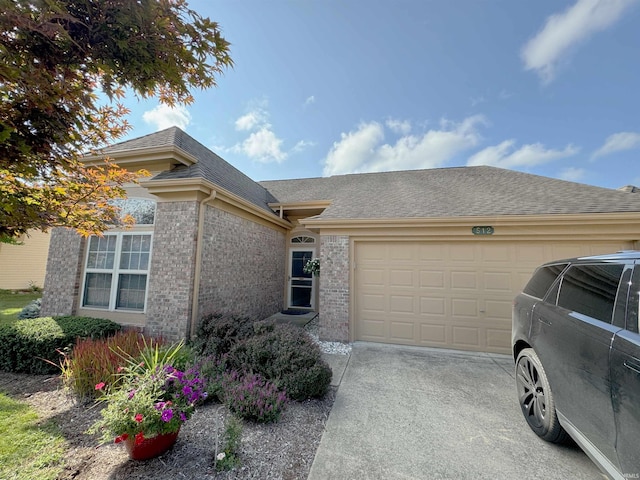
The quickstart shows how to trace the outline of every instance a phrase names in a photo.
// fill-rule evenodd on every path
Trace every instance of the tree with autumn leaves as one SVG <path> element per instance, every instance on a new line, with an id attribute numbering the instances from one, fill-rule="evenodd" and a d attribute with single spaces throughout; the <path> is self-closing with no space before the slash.
<path id="1" fill-rule="evenodd" d="M 140 98 L 156 97 L 160 102 L 169 106 L 192 103 L 192 90 L 216 86 L 216 77 L 232 64 L 228 42 L 223 38 L 218 24 L 190 9 L 185 0 L 0 0 L 0 242 L 10 242 L 31 229 L 45 230 L 59 226 L 73 227 L 83 235 L 97 234 L 121 221 L 119 209 L 110 201 L 125 196 L 124 184 L 135 181 L 142 172 L 129 172 L 108 161 L 97 167 L 87 167 L 80 161 L 83 155 L 94 153 L 122 136 L 130 127 L 125 118 L 129 111 L 121 103 L 126 92 Z"/>

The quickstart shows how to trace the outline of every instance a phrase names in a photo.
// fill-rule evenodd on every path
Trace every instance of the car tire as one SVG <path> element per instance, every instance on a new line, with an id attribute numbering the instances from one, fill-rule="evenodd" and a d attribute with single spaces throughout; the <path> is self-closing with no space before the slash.
<path id="1" fill-rule="evenodd" d="M 568 435 L 559 422 L 556 412 L 554 398 L 544 369 L 535 351 L 530 348 L 525 348 L 519 354 L 516 361 L 516 380 L 518 399 L 522 412 L 529 426 L 538 436 L 547 441 L 555 443 L 561 443 L 567 440 Z"/>

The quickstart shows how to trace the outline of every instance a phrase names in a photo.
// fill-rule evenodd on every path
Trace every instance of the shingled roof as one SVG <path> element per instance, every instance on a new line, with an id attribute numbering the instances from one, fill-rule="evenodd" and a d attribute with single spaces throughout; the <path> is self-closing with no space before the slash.
<path id="1" fill-rule="evenodd" d="M 198 162 L 189 166 L 180 165 L 169 171 L 162 172 L 151 179 L 156 180 L 192 178 L 202 178 L 208 180 L 217 185 L 267 211 L 272 212 L 267 203 L 277 201 L 268 191 L 206 147 L 177 127 L 173 127 L 141 137 L 119 143 L 104 149 L 103 152 L 108 155 L 131 150 L 174 146 L 197 158 Z"/>
<path id="2" fill-rule="evenodd" d="M 463 167 L 342 175 L 329 177 L 255 182 L 176 126 L 162 131 L 120 143 L 105 149 L 106 154 L 139 149 L 167 146 L 175 146 L 197 158 L 198 162 L 189 166 L 180 166 L 157 175 L 154 179 L 204 178 L 270 212 L 269 203 L 295 203 L 309 201 L 330 201 L 331 205 L 317 218 L 330 219 L 428 218 L 471 216 L 578 214 L 626 212 L 640 212 L 640 195 L 626 191 L 603 188 L 487 166 Z"/>

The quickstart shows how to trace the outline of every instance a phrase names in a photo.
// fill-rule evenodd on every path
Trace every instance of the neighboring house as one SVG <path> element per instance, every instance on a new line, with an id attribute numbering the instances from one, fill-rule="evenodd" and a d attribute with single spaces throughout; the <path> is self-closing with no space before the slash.
<path id="1" fill-rule="evenodd" d="M 43 287 L 44 283 L 50 235 L 37 230 L 30 230 L 27 235 L 23 235 L 18 240 L 20 244 L 8 244 L 0 243 L 0 289 L 15 290 L 24 290 L 36 287 Z"/>
<path id="2" fill-rule="evenodd" d="M 640 239 L 640 195 L 490 167 L 468 167 L 344 175 L 322 178 L 255 182 L 176 127 L 108 147 L 104 152 L 125 168 L 151 170 L 154 176 L 129 189 L 128 209 L 138 217 L 138 225 L 129 231 L 116 230 L 85 240 L 70 230 L 56 229 L 52 235 L 43 303 L 43 314 L 78 314 L 105 317 L 175 339 L 193 334 L 201 317 L 215 312 L 264 318 L 286 307 L 319 311 L 321 338 L 338 341 L 367 341 L 507 353 L 509 349 L 512 301 L 538 264 L 551 259 L 638 248 Z M 302 273 L 304 263 L 315 256 L 322 260 L 319 278 Z"/>

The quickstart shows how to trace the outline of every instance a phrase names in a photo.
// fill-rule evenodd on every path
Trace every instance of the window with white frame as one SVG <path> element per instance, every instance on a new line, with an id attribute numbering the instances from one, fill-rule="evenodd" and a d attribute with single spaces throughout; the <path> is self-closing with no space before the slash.
<path id="1" fill-rule="evenodd" d="M 145 307 L 152 239 L 152 233 L 109 233 L 101 237 L 93 236 L 89 238 L 84 282 L 82 303 L 83 307 L 117 310 L 144 311 Z"/>

